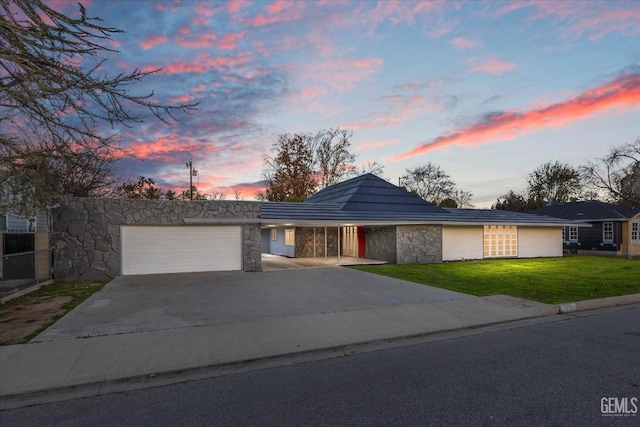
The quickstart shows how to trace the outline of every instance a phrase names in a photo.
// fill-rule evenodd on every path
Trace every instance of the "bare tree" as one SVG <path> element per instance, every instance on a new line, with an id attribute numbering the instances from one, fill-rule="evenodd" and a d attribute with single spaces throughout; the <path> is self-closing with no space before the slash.
<path id="1" fill-rule="evenodd" d="M 617 147 L 612 148 L 608 154 L 604 157 L 588 163 L 581 168 L 582 175 L 588 184 L 597 191 L 604 191 L 611 202 L 627 205 L 640 206 L 640 136 L 634 142 Z"/>
<path id="2" fill-rule="evenodd" d="M 352 131 L 337 128 L 337 129 L 320 130 L 316 135 L 310 137 L 309 141 L 311 148 L 315 155 L 314 164 L 319 176 L 318 183 L 320 189 L 333 185 L 343 180 L 347 177 L 351 177 L 356 169 L 358 168 L 353 164 L 358 156 L 349 151 L 351 144 L 349 140 L 353 135 Z"/>
<path id="3" fill-rule="evenodd" d="M 458 189 L 456 189 L 452 194 L 451 198 L 455 201 L 457 208 L 473 208 L 474 206 L 471 201 L 473 194 L 469 192 Z"/>
<path id="4" fill-rule="evenodd" d="M 438 165 L 429 162 L 410 169 L 406 169 L 406 173 L 400 178 L 400 182 L 403 187 L 435 205 L 439 205 L 444 199 L 451 197 L 455 190 L 455 184 L 451 179 Z"/>
<path id="5" fill-rule="evenodd" d="M 6 148 L 0 154 L 0 173 L 16 181 L 25 181 L 31 172 L 25 165 L 35 167 L 27 157 L 34 156 L 39 147 L 34 141 L 53 144 L 59 156 L 81 150 L 100 155 L 96 147 L 117 147 L 114 131 L 107 132 L 105 126 L 121 125 L 130 127 L 144 120 L 141 108 L 167 124 L 176 119 L 175 113 L 195 109 L 196 104 L 169 105 L 158 103 L 152 99 L 153 93 L 134 95 L 126 89 L 159 70 L 147 71 L 136 70 L 110 75 L 104 72 L 108 57 L 117 51 L 105 46 L 114 34 L 123 33 L 119 29 L 103 25 L 100 19 L 88 17 L 85 8 L 80 4 L 77 17 L 66 16 L 38 0 L 0 0 L 0 145 Z M 46 188 L 30 188 L 10 200 L 5 198 L 0 209 L 16 208 L 22 212 L 46 207 L 51 195 Z M 49 148 L 41 152 L 48 155 Z M 30 186 L 34 187 L 39 183 L 33 182 Z"/>

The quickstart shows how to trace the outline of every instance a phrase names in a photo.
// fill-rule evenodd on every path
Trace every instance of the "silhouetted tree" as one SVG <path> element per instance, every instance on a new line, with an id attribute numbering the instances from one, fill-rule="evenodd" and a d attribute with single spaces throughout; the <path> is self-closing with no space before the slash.
<path id="1" fill-rule="evenodd" d="M 528 176 L 528 198 L 531 199 L 537 208 L 550 203 L 562 203 L 571 201 L 575 201 L 581 198 L 583 187 L 580 172 L 575 168 L 557 161 L 555 162 L 547 162 L 530 172 Z"/>
<path id="2" fill-rule="evenodd" d="M 472 196 L 471 193 L 457 189 L 453 180 L 436 164 L 429 162 L 425 164 L 406 169 L 405 174 L 400 177 L 400 183 L 402 187 L 424 199 L 436 205 L 440 205 L 444 200 L 449 199 L 455 203 L 456 207 L 471 207 L 470 201 Z M 452 203 L 448 202 L 449 206 Z"/>
<path id="3" fill-rule="evenodd" d="M 123 125 L 129 127 L 144 120 L 139 108 L 143 108 L 162 121 L 168 123 L 176 119 L 173 113 L 195 109 L 195 104 L 167 105 L 153 101 L 153 93 L 134 95 L 127 90 L 131 85 L 158 71 L 142 71 L 138 69 L 111 75 L 105 72 L 107 55 L 116 51 L 106 46 L 112 35 L 122 33 L 119 29 L 103 25 L 100 19 L 88 17 L 84 7 L 80 4 L 77 17 L 66 16 L 39 0 L 0 0 L 0 177 L 3 189 L 0 200 L 0 210 L 11 210 L 26 214 L 48 206 L 51 196 L 65 195 L 48 186 L 41 186 L 41 181 L 32 179 L 34 171 L 45 167 L 42 159 L 54 155 L 56 162 L 69 161 L 68 173 L 72 173 L 78 160 L 76 153 L 81 152 L 85 159 L 98 158 L 105 153 L 100 147 L 117 148 L 117 140 L 105 130 L 105 126 Z M 12 188 L 13 193 L 7 194 L 6 187 Z M 108 161 L 111 153 L 100 161 Z M 30 185 L 19 185 L 30 181 Z"/>
<path id="4" fill-rule="evenodd" d="M 584 178 L 589 185 L 597 190 L 604 191 L 609 201 L 625 205 L 640 206 L 640 136 L 633 143 L 625 144 L 621 146 L 612 148 L 605 157 L 598 159 L 594 162 L 590 162 L 581 168 L 582 173 Z"/>

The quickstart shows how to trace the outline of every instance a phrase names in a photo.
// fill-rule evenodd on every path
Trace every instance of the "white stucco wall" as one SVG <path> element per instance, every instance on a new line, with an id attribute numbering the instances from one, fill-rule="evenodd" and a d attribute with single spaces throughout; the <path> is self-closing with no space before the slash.
<path id="1" fill-rule="evenodd" d="M 522 258 L 535 257 L 559 257 L 563 256 L 562 238 L 562 229 L 559 227 L 518 227 L 518 257 Z"/>
<path id="2" fill-rule="evenodd" d="M 483 259 L 483 230 L 482 226 L 470 226 L 466 227 L 458 226 L 443 226 L 442 230 L 443 234 L 443 253 L 442 255 L 443 261 L 453 261 L 465 259 Z"/>

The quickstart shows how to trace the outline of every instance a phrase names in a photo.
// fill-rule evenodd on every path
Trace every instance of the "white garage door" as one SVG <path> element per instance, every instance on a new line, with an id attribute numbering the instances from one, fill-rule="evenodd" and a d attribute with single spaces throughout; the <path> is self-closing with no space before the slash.
<path id="1" fill-rule="evenodd" d="M 188 272 L 241 270 L 242 254 L 241 248 L 242 234 L 240 226 L 122 226 L 121 231 L 122 253 L 122 274 L 127 275 Z"/>

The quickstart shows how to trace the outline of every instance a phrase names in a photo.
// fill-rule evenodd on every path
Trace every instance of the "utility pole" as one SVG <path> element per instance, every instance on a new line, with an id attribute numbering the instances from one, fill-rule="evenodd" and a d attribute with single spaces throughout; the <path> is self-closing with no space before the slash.
<path id="1" fill-rule="evenodd" d="M 191 202 L 193 199 L 193 177 L 198 175 L 197 174 L 197 170 L 193 168 L 192 162 L 191 160 L 185 164 L 188 169 L 189 167 L 190 185 L 189 192 Z"/>

